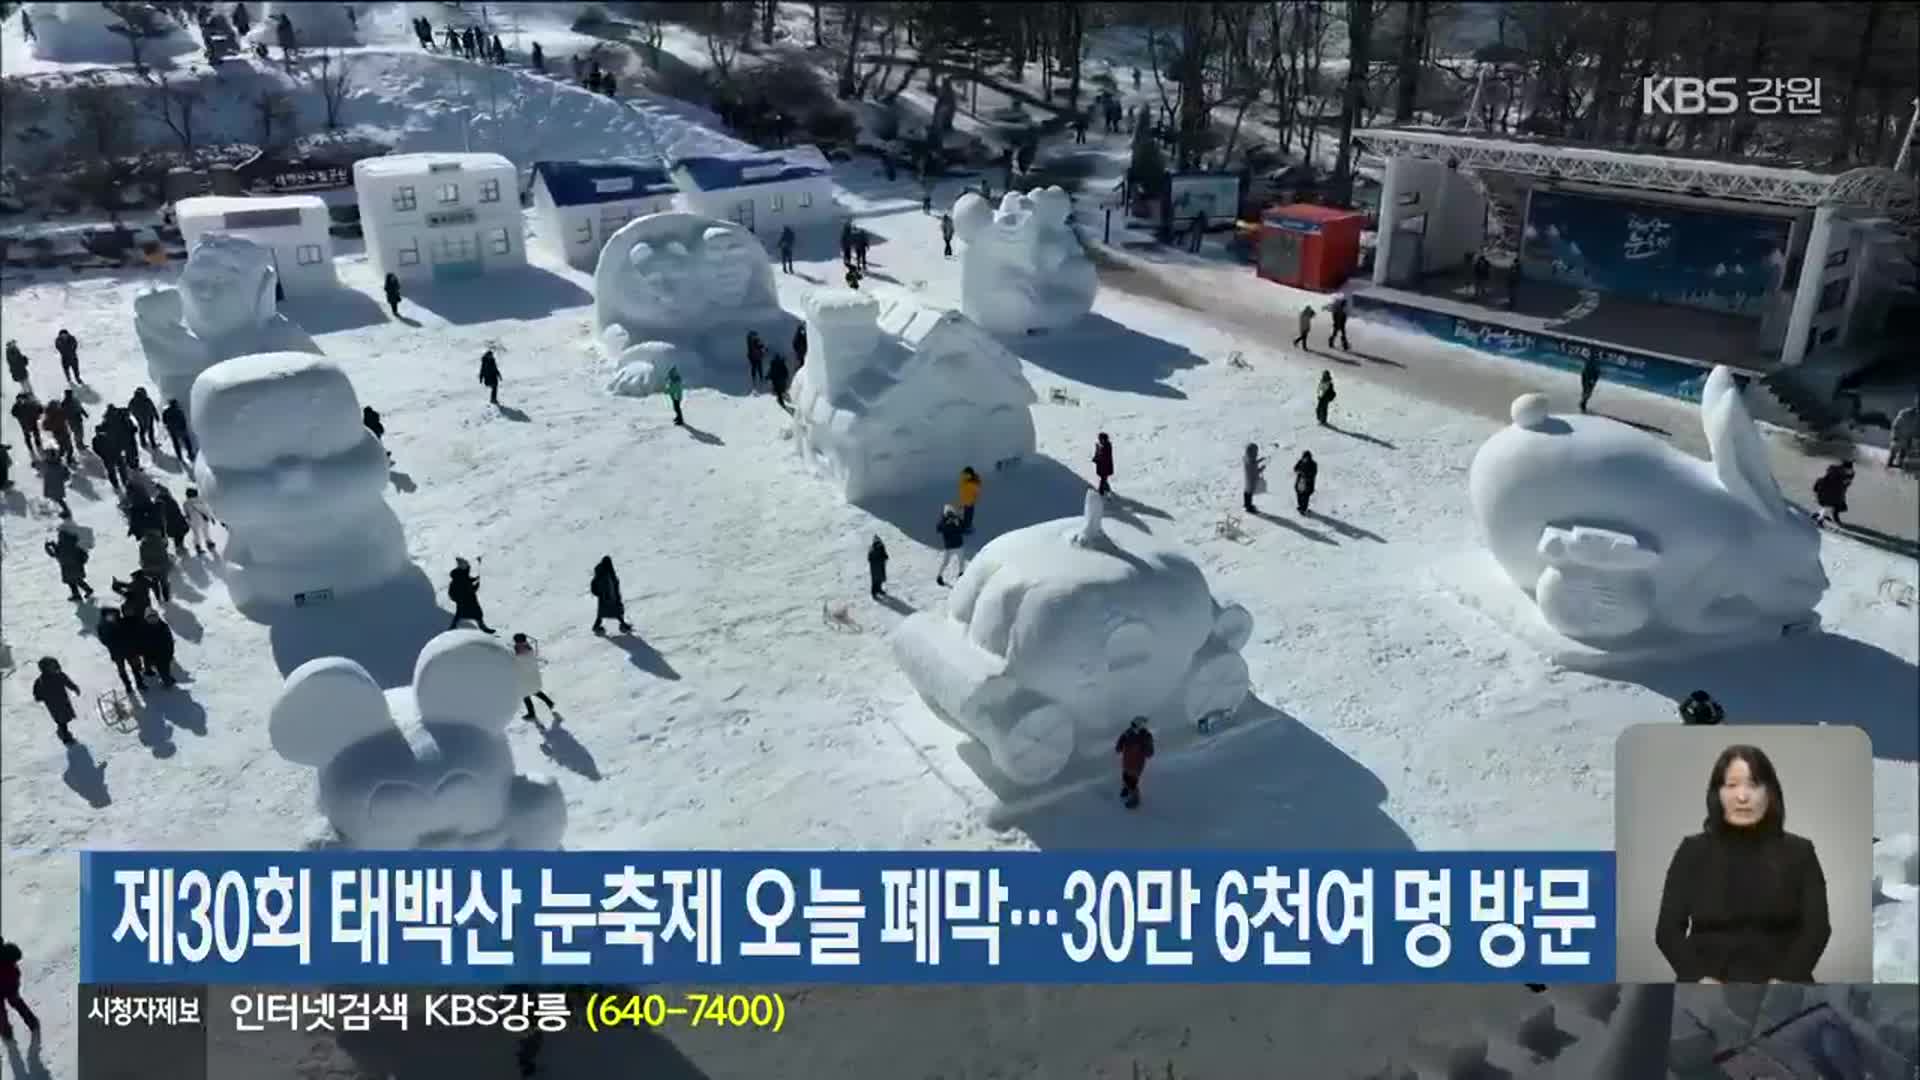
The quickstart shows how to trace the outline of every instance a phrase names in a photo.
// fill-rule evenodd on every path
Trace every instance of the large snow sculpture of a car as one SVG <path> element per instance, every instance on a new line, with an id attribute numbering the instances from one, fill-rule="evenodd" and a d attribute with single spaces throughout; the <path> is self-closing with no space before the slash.
<path id="1" fill-rule="evenodd" d="M 1184 554 L 1130 522 L 1102 520 L 1103 499 L 1090 491 L 1083 518 L 1052 521 L 1010 532 L 988 543 L 958 581 L 946 609 L 918 613 L 901 622 L 891 640 L 897 662 L 925 701 L 983 744 L 999 772 L 1020 785 L 1038 785 L 1059 776 L 1078 757 L 1111 754 L 1114 737 L 1137 715 L 1159 723 L 1187 723 L 1234 712 L 1250 692 L 1249 668 L 1239 651 L 1251 637 L 1252 617 L 1243 607 L 1216 601 L 1199 567 Z"/>

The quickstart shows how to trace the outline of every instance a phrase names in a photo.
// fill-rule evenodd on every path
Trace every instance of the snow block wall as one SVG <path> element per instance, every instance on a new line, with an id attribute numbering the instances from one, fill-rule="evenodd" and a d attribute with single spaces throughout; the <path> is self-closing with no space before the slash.
<path id="1" fill-rule="evenodd" d="M 1873 847 L 1874 887 L 1874 978 L 1876 982 L 1912 984 L 1920 976 L 1920 839 L 1910 832 L 1880 839 Z"/>
<path id="2" fill-rule="evenodd" d="M 890 640 L 896 660 L 923 699 L 985 745 L 996 768 L 1019 785 L 1039 785 L 1059 775 L 1075 758 L 1109 756 L 1118 735 L 1136 715 L 1155 723 L 1186 724 L 1239 709 L 1250 690 L 1249 668 L 1239 652 L 1251 638 L 1252 617 L 1243 607 L 1216 601 L 1202 571 L 1188 556 L 1134 524 L 1103 519 L 1103 497 L 1089 491 L 1082 517 L 1048 522 L 1003 534 L 985 545 L 957 583 L 945 608 L 916 613 L 901 622 Z"/>
<path id="3" fill-rule="evenodd" d="M 193 246 L 176 289 L 160 289 L 135 298 L 135 329 L 162 402 L 176 400 L 190 410 L 193 384 L 200 374 L 217 363 L 240 356 L 281 351 L 318 352 L 305 333 L 278 312 L 275 296 L 276 273 L 271 251 L 242 237 L 217 233 L 204 236 Z"/>
<path id="4" fill-rule="evenodd" d="M 268 353 L 226 361 L 206 371 L 195 384 L 190 424 L 199 452 L 193 475 L 216 517 L 229 527 L 227 585 L 236 605 L 244 609 L 293 605 L 297 596 L 327 589 L 336 597 L 370 589 L 397 578 L 409 565 L 402 524 L 383 500 L 389 473 L 384 449 L 361 422 L 361 406 L 346 374 L 328 358 L 306 353 Z"/>
<path id="5" fill-rule="evenodd" d="M 1064 328 L 1089 313 L 1098 291 L 1098 275 L 1071 224 L 1072 198 L 1057 185 L 1026 194 L 1007 192 L 996 211 L 982 197 L 971 193 L 961 196 L 952 210 L 956 236 L 962 243 L 962 310 L 967 316 L 993 333 L 1007 335 Z"/>
<path id="6" fill-rule="evenodd" d="M 276 22 L 283 15 L 289 18 L 294 28 L 296 47 L 304 48 L 354 46 L 362 43 L 358 28 L 348 14 L 349 5 L 336 2 L 319 2 L 305 0 L 293 3 L 271 2 L 263 3 L 255 24 L 248 34 L 248 42 L 259 42 L 277 48 L 278 42 Z"/>
<path id="7" fill-rule="evenodd" d="M 614 392 L 650 393 L 665 376 L 662 356 L 671 356 L 690 386 L 711 381 L 714 364 L 732 364 L 731 370 L 744 370 L 746 332 L 758 329 L 773 348 L 786 340 L 780 329 L 792 325 L 780 305 L 768 254 L 752 233 L 735 223 L 684 212 L 667 212 L 640 217 L 614 232 L 602 249 L 594 273 L 594 329 L 600 349 L 614 363 Z"/>
<path id="8" fill-rule="evenodd" d="M 795 441 L 805 461 L 840 485 L 847 500 L 856 502 L 875 496 L 910 493 L 932 485 L 945 485 L 966 466 L 980 469 L 1032 455 L 1037 440 L 1030 407 L 1038 400 L 1016 357 L 964 315 L 927 309 L 906 300 L 883 303 L 855 290 L 818 290 L 806 302 L 810 353 L 793 386 Z"/>
<path id="9" fill-rule="evenodd" d="M 431 639 L 418 657 L 413 685 L 383 692 L 362 666 L 337 656 L 312 660 L 291 671 L 272 710 L 268 734 L 275 750 L 287 760 L 319 771 L 318 808 L 345 846 L 384 850 L 557 849 L 565 829 L 566 805 L 558 784 L 544 777 L 518 774 L 505 731 L 521 693 L 511 650 L 492 636 L 474 630 L 454 630 Z"/>
<path id="10" fill-rule="evenodd" d="M 129 63 L 132 55 L 127 37 L 110 29 L 123 21 L 100 2 L 27 3 L 23 8 L 33 21 L 35 37 L 30 43 L 37 60 L 61 63 Z M 157 14 L 157 20 L 170 31 L 159 38 L 148 38 L 142 45 L 143 55 L 149 63 L 156 59 L 193 51 L 199 48 L 185 28 L 169 15 Z"/>
<path id="11" fill-rule="evenodd" d="M 1479 449 L 1468 472 L 1471 507 L 1487 547 L 1515 585 L 1530 593 L 1547 625 L 1566 638 L 1603 651 L 1665 649 L 1678 643 L 1779 635 L 1787 628 L 1810 626 L 1828 583 L 1820 558 L 1820 529 L 1786 502 L 1771 472 L 1762 440 L 1730 369 L 1714 368 L 1702 391 L 1701 412 L 1713 461 L 1701 462 L 1653 435 L 1603 417 L 1550 415 L 1544 395 L 1525 394 L 1512 405 L 1512 422 Z"/>

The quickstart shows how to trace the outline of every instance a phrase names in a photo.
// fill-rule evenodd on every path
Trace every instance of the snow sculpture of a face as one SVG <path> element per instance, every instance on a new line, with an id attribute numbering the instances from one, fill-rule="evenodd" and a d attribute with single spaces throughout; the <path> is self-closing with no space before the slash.
<path id="1" fill-rule="evenodd" d="M 645 322 L 670 322 L 677 319 L 695 318 L 706 305 L 696 273 L 698 268 L 684 246 L 674 240 L 657 245 L 646 243 L 636 244 L 627 255 L 629 290 L 621 294 L 621 307 L 635 317 Z"/>
<path id="2" fill-rule="evenodd" d="M 895 633 L 894 653 L 918 690 L 986 745 L 997 767 L 1018 783 L 1040 783 L 1060 773 L 1074 756 L 1110 750 L 1112 740 L 1134 715 L 1183 724 L 1238 707 L 1249 690 L 1248 670 L 1239 653 L 1251 634 L 1252 619 L 1243 608 L 1216 603 L 1201 571 L 1189 558 L 1132 523 L 1103 520 L 1101 496 L 1089 492 L 1083 518 L 1050 522 L 1006 533 L 987 544 L 960 579 L 945 609 L 910 616 Z"/>
<path id="3" fill-rule="evenodd" d="M 421 651 L 412 685 L 383 693 L 367 671 L 350 660 L 332 656 L 307 662 L 290 673 L 271 714 L 269 733 L 273 748 L 287 760 L 319 770 L 319 808 L 346 846 L 367 849 L 552 849 L 560 843 L 567 814 L 558 784 L 541 777 L 518 775 L 505 732 L 521 692 L 510 647 L 479 631 L 457 630 L 435 636 Z"/>
<path id="4" fill-rule="evenodd" d="M 1097 273 L 1071 227 L 1071 198 L 1057 186 L 1025 194 L 1007 192 L 997 212 L 978 194 L 962 195 L 952 211 L 956 235 L 962 242 L 962 311 L 980 324 L 996 334 L 1020 334 L 1030 330 L 1060 329 L 1078 320 L 1091 310 L 1098 288 Z"/>
<path id="5" fill-rule="evenodd" d="M 210 234 L 197 241 L 180 276 L 181 313 L 188 328 L 202 340 L 217 340 L 236 333 L 261 327 L 276 314 L 275 288 L 276 274 L 270 250 L 243 238 L 222 234 Z"/>
<path id="6" fill-rule="evenodd" d="M 1780 631 L 1785 627 L 1808 624 L 1829 583 L 1821 563 L 1819 528 L 1785 500 L 1770 470 L 1765 448 L 1731 371 L 1722 366 L 1708 375 L 1700 409 L 1713 461 L 1704 463 L 1645 433 L 1603 417 L 1549 415 L 1545 396 L 1530 393 L 1514 401 L 1512 425 L 1496 433 L 1477 451 L 1468 476 L 1472 507 L 1484 541 L 1514 584 L 1531 594 L 1548 626 L 1565 637 L 1602 652 Z"/>
<path id="7" fill-rule="evenodd" d="M 715 226 L 707 229 L 703 235 L 701 259 L 707 303 L 719 308 L 736 307 L 746 301 L 757 271 L 766 261 L 765 250 L 739 227 Z"/>

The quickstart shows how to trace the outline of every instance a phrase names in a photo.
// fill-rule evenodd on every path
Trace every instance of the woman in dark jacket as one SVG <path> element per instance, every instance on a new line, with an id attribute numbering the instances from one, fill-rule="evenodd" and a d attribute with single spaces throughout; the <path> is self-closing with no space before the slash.
<path id="1" fill-rule="evenodd" d="M 116 607 L 102 608 L 95 628 L 96 637 L 107 650 L 125 689 L 130 695 L 136 688 L 145 689 L 145 682 L 139 650 L 135 637 L 135 629 Z"/>
<path id="2" fill-rule="evenodd" d="M 1317 463 L 1309 451 L 1304 451 L 1294 467 L 1296 503 L 1298 513 L 1305 516 L 1308 512 L 1310 500 L 1315 491 L 1317 483 Z"/>
<path id="3" fill-rule="evenodd" d="M 1684 838 L 1670 862 L 1656 922 L 1655 941 L 1681 982 L 1724 983 L 1809 982 L 1831 936 L 1826 880 L 1813 844 L 1784 830 L 1784 794 L 1771 760 L 1757 747 L 1735 744 L 1722 752 L 1713 766 L 1706 794 L 1707 815 L 1702 832 Z"/>
<path id="4" fill-rule="evenodd" d="M 399 317 L 399 304 L 402 298 L 400 281 L 394 273 L 389 273 L 385 275 L 384 286 L 385 297 L 395 319 Z"/>
<path id="5" fill-rule="evenodd" d="M 85 578 L 85 568 L 89 555 L 81 544 L 77 533 L 62 528 L 55 539 L 46 543 L 45 548 L 48 555 L 56 560 L 59 567 L 62 581 L 70 590 L 70 599 L 76 602 L 94 595 L 94 591 Z"/>
<path id="6" fill-rule="evenodd" d="M 885 592 L 886 568 L 889 556 L 881 539 L 876 535 L 869 548 L 867 554 L 870 576 L 870 595 L 875 599 L 880 599 Z"/>
<path id="7" fill-rule="evenodd" d="M 486 350 L 480 359 L 479 382 L 490 391 L 490 404 L 499 405 L 498 391 L 502 379 L 495 355 L 492 350 Z"/>
<path id="8" fill-rule="evenodd" d="M 464 557 L 457 557 L 455 567 L 449 574 L 448 594 L 455 607 L 455 612 L 449 625 L 448 630 L 456 628 L 461 621 L 472 621 L 485 633 L 492 634 L 496 632 L 486 625 L 482 608 L 478 600 L 479 579 L 472 574 L 470 563 Z"/>
<path id="9" fill-rule="evenodd" d="M 596 599 L 596 616 L 592 625 L 592 632 L 597 635 L 604 636 L 603 620 L 610 618 L 616 620 L 621 634 L 633 634 L 632 628 L 625 618 L 625 610 L 619 579 L 610 556 L 603 556 L 594 569 L 589 591 Z"/>
<path id="10" fill-rule="evenodd" d="M 165 487 L 158 487 L 155 493 L 155 503 L 158 508 L 162 527 L 165 534 L 173 543 L 179 556 L 183 558 L 187 555 L 186 541 L 190 531 L 187 519 L 179 504 Z"/>
<path id="11" fill-rule="evenodd" d="M 132 632 L 145 673 L 159 679 L 164 686 L 171 687 L 177 685 L 173 670 L 176 646 L 174 635 L 157 610 L 148 608 Z"/>
<path id="12" fill-rule="evenodd" d="M 1113 450 L 1108 433 L 1102 432 L 1097 435 L 1096 445 L 1092 459 L 1098 480 L 1098 490 L 1101 495 L 1111 494 L 1110 479 L 1114 472 Z"/>

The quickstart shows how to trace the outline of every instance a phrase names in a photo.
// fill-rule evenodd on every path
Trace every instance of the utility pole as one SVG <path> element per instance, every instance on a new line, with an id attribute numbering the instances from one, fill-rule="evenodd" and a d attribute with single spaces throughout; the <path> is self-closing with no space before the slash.
<path id="1" fill-rule="evenodd" d="M 1904 174 L 1912 154 L 1917 134 L 1920 134 L 1920 96 L 1913 101 L 1913 113 L 1892 169 L 1898 174 Z"/>

